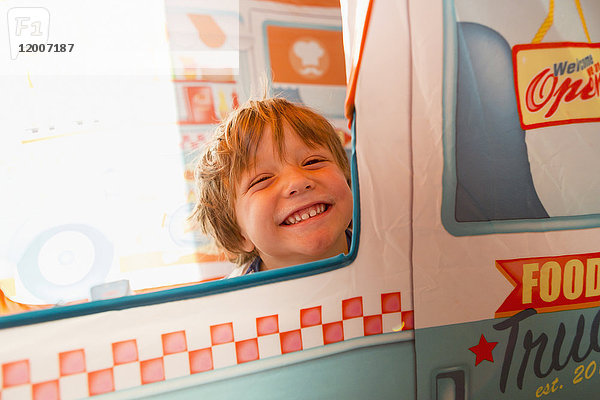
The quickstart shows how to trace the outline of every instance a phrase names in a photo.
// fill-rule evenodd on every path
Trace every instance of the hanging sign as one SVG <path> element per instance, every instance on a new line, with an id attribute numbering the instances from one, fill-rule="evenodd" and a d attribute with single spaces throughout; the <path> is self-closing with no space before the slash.
<path id="1" fill-rule="evenodd" d="M 596 121 L 600 121 L 600 43 L 545 43 L 516 45 L 513 49 L 513 64 L 518 107 L 521 125 L 525 129 L 532 129 L 547 126 Z"/>

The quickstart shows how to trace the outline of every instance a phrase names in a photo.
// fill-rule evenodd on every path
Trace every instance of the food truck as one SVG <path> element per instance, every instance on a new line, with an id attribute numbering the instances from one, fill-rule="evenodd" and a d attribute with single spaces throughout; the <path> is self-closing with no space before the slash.
<path id="1" fill-rule="evenodd" d="M 600 180 L 594 156 L 600 148 L 600 3 L 595 1 L 387 0 L 159 0 L 60 2 L 6 0 L 0 6 L 7 29 L 2 39 L 0 177 L 3 195 L 0 210 L 0 395 L 2 399 L 152 398 L 335 399 L 592 399 L 600 387 L 600 201 Z M 194 160 L 220 121 L 246 100 L 267 94 L 307 105 L 326 117 L 337 132 L 350 161 L 353 201 L 352 238 L 349 252 L 326 260 L 229 278 L 234 266 L 206 235 L 191 228 L 188 219 L 196 199 L 193 177 Z"/>

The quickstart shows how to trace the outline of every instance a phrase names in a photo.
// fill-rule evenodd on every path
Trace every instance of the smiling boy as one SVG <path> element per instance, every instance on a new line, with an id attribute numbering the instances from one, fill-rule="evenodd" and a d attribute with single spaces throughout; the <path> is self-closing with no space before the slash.
<path id="1" fill-rule="evenodd" d="M 198 200 L 191 220 L 198 222 L 204 232 L 213 236 L 220 247 L 224 249 L 239 266 L 232 276 L 295 265 L 319 260 L 348 252 L 353 203 L 350 185 L 350 168 L 339 137 L 326 119 L 306 107 L 294 104 L 280 98 L 250 101 L 230 114 L 217 128 L 214 138 L 209 142 L 200 158 L 195 171 L 198 193 Z"/>

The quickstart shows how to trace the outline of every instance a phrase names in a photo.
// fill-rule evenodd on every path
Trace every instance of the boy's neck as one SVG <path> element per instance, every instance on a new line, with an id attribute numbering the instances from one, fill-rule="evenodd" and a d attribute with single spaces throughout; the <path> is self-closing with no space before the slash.
<path id="1" fill-rule="evenodd" d="M 304 257 L 300 256 L 288 259 L 283 259 L 269 260 L 269 257 L 259 254 L 260 262 L 259 267 L 259 271 L 264 271 L 308 263 L 311 262 L 323 260 L 329 258 L 342 254 L 346 255 L 349 251 L 349 242 L 346 236 L 346 231 L 340 237 L 335 245 L 327 252 L 323 254 L 315 256 L 306 256 Z"/>

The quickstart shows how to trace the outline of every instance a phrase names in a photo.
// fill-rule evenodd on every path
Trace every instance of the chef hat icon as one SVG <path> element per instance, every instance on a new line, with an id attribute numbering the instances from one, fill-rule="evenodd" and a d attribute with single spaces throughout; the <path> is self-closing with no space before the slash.
<path id="1" fill-rule="evenodd" d="M 308 39 L 303 39 L 295 42 L 292 47 L 292 53 L 302 62 L 297 71 L 304 75 L 313 74 L 319 76 L 323 74 L 325 69 L 323 57 L 326 56 L 326 51 L 317 41 Z"/>

